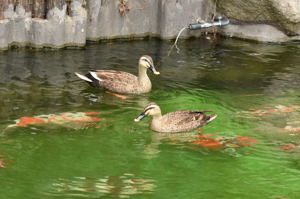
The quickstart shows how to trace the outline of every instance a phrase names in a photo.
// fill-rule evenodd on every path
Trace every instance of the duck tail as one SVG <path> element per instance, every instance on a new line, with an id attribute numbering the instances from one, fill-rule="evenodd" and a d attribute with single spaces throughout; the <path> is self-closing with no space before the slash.
<path id="1" fill-rule="evenodd" d="M 214 120 L 215 118 L 216 120 L 217 115 L 216 114 L 212 114 L 207 116 L 206 115 L 205 121 L 208 123 Z"/>
<path id="2" fill-rule="evenodd" d="M 79 78 L 88 82 L 93 82 L 93 81 L 84 75 L 78 74 L 80 73 L 75 72 L 75 76 L 76 74 Z"/>

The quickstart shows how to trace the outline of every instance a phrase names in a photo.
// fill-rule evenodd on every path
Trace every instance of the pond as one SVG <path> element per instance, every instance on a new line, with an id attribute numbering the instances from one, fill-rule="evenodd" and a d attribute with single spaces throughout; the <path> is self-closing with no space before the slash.
<path id="1" fill-rule="evenodd" d="M 64 198 L 204 198 L 208 199 L 223 198 L 234 199 L 238 198 L 249 199 L 259 198 L 270 199 L 294 199 L 299 197 L 300 153 L 300 43 L 272 44 L 254 43 L 223 38 L 215 41 L 204 39 L 178 41 L 179 54 L 174 50 L 168 57 L 168 52 L 173 42 L 153 39 L 134 41 L 112 41 L 87 45 L 85 49 L 49 50 L 17 49 L 0 52 L 0 133 L 0 198 Z M 98 89 L 93 88 L 75 76 L 74 72 L 85 72 L 90 69 L 113 69 L 136 73 L 139 56 L 146 54 L 151 55 L 160 74 L 156 76 L 148 72 L 154 88 L 150 93 L 139 95 L 127 95 L 127 99 L 122 99 Z M 227 142 L 218 148 L 209 148 L 198 139 L 197 130 L 189 133 L 170 135 L 162 135 L 149 130 L 150 117 L 136 124 L 133 120 L 149 102 L 156 102 L 161 108 L 163 113 L 179 110 L 213 110 L 218 116 L 213 122 L 202 128 L 203 135 L 210 135 Z M 67 126 L 58 123 L 43 123 L 40 118 L 61 117 L 60 113 L 71 114 L 71 117 L 91 117 L 96 125 L 79 125 L 71 120 Z"/>

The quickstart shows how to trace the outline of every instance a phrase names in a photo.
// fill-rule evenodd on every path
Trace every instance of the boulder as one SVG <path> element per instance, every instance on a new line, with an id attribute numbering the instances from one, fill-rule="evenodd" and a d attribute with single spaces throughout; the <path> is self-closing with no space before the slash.
<path id="1" fill-rule="evenodd" d="M 229 26 L 223 32 L 224 34 L 242 38 L 251 39 L 262 41 L 280 42 L 295 39 L 299 39 L 300 31 L 300 1 L 298 0 L 250 0 L 245 1 L 243 0 L 223 0 L 221 1 L 217 1 L 217 10 L 222 14 L 229 18 L 234 26 Z"/>

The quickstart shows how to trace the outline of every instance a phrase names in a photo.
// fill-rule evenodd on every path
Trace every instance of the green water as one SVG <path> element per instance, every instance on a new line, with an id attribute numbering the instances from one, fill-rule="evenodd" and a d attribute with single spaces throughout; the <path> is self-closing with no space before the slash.
<path id="1" fill-rule="evenodd" d="M 252 43 L 227 39 L 222 39 L 215 42 L 199 39 L 179 42 L 180 54 L 174 52 L 168 57 L 168 51 L 173 43 L 150 39 L 145 41 L 119 41 L 88 45 L 84 50 L 69 49 L 65 50 L 40 50 L 20 49 L 0 52 L 0 132 L 0 158 L 4 163 L 6 168 L 0 168 L 0 199 L 97 198 L 161 198 L 252 199 L 295 199 L 300 197 L 300 136 L 296 130 L 283 132 L 279 129 L 300 128 L 299 108 L 285 108 L 300 106 L 300 43 L 293 43 L 277 45 Z M 148 129 L 149 117 L 138 123 L 132 122 L 148 102 L 157 102 L 164 113 L 179 110 L 213 110 L 218 114 L 218 118 L 203 129 L 203 134 L 215 134 L 227 137 L 244 136 L 251 137 L 258 142 L 248 147 L 229 148 L 219 151 L 210 150 L 190 143 L 196 137 L 197 131 L 185 135 L 163 136 Z M 137 96 L 130 96 L 124 100 L 90 87 L 73 75 L 74 70 L 82 73 L 90 69 L 113 69 L 136 73 L 138 58 L 144 54 L 151 55 L 161 76 L 150 75 L 154 87 L 150 93 Z M 14 120 L 22 117 L 65 112 L 90 112 L 99 111 L 102 119 L 98 127 L 75 129 L 62 127 L 40 126 L 16 127 L 8 130 L 7 126 L 14 124 Z M 286 151 L 279 148 L 284 144 L 293 144 L 296 148 Z"/>

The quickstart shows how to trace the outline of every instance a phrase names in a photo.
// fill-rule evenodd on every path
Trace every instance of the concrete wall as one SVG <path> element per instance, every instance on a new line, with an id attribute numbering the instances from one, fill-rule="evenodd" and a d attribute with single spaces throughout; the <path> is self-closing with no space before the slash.
<path id="1" fill-rule="evenodd" d="M 190 23 L 195 22 L 197 18 L 205 20 L 207 19 L 212 11 L 210 1 L 206 0 L 128 0 L 127 7 L 129 11 L 123 10 L 119 0 L 101 0 L 99 1 L 88 1 L 88 17 L 87 36 L 88 40 L 110 39 L 115 38 L 141 37 L 150 35 L 154 35 L 164 39 L 168 39 L 176 37 L 180 29 L 187 26 Z M 188 31 L 183 34 L 187 37 L 197 35 L 197 33 Z"/>
<path id="2" fill-rule="evenodd" d="M 32 18 L 32 12 L 27 10 L 21 5 L 9 4 L 3 14 L 5 19 L 0 20 L 0 49 L 6 49 L 10 46 L 14 45 L 21 46 L 30 46 L 38 48 L 41 47 L 49 47 L 58 48 L 66 46 L 81 46 L 85 45 L 86 39 L 86 31 L 87 13 L 85 8 L 83 8 L 80 0 L 73 0 L 71 4 L 69 5 L 70 11 L 69 15 L 66 14 L 67 4 L 63 4 L 61 7 L 55 6 L 47 11 L 46 19 L 42 18 Z"/>
<path id="3" fill-rule="evenodd" d="M 300 39 L 300 1 L 298 0 L 222 0 L 189 0 L 1 0 L 0 7 L 0 49 L 7 49 L 11 46 L 30 46 L 38 48 L 45 47 L 59 48 L 67 46 L 84 46 L 87 40 L 95 41 L 104 39 L 127 38 L 132 38 L 150 36 L 155 36 L 164 39 L 171 39 L 176 37 L 180 29 L 199 20 L 209 22 L 216 6 L 218 12 L 229 18 L 232 24 L 220 29 L 219 33 L 229 36 L 267 42 L 279 42 Z M 201 30 L 193 31 L 185 30 L 181 36 L 186 38 L 201 35 Z"/>
<path id="4" fill-rule="evenodd" d="M 210 0 L 86 0 L 74 0 L 60 2 L 63 0 L 52 0 L 52 2 L 61 1 L 58 3 L 53 3 L 46 9 L 51 8 L 47 12 L 46 17 L 42 18 L 43 14 L 42 9 L 36 12 L 37 8 L 30 10 L 19 4 L 9 3 L 3 12 L 4 20 L 0 20 L 0 49 L 6 49 L 10 46 L 15 45 L 19 46 L 46 47 L 60 48 L 66 46 L 84 46 L 87 40 L 93 40 L 140 37 L 151 36 L 156 36 L 165 39 L 175 38 L 181 28 L 185 27 L 190 23 L 194 22 L 198 19 L 207 20 L 212 12 L 212 8 Z M 184 31 L 183 37 L 199 36 L 201 31 Z M 40 18 L 31 18 L 34 16 L 40 16 Z M 42 7 L 47 5 L 38 4 Z"/>

